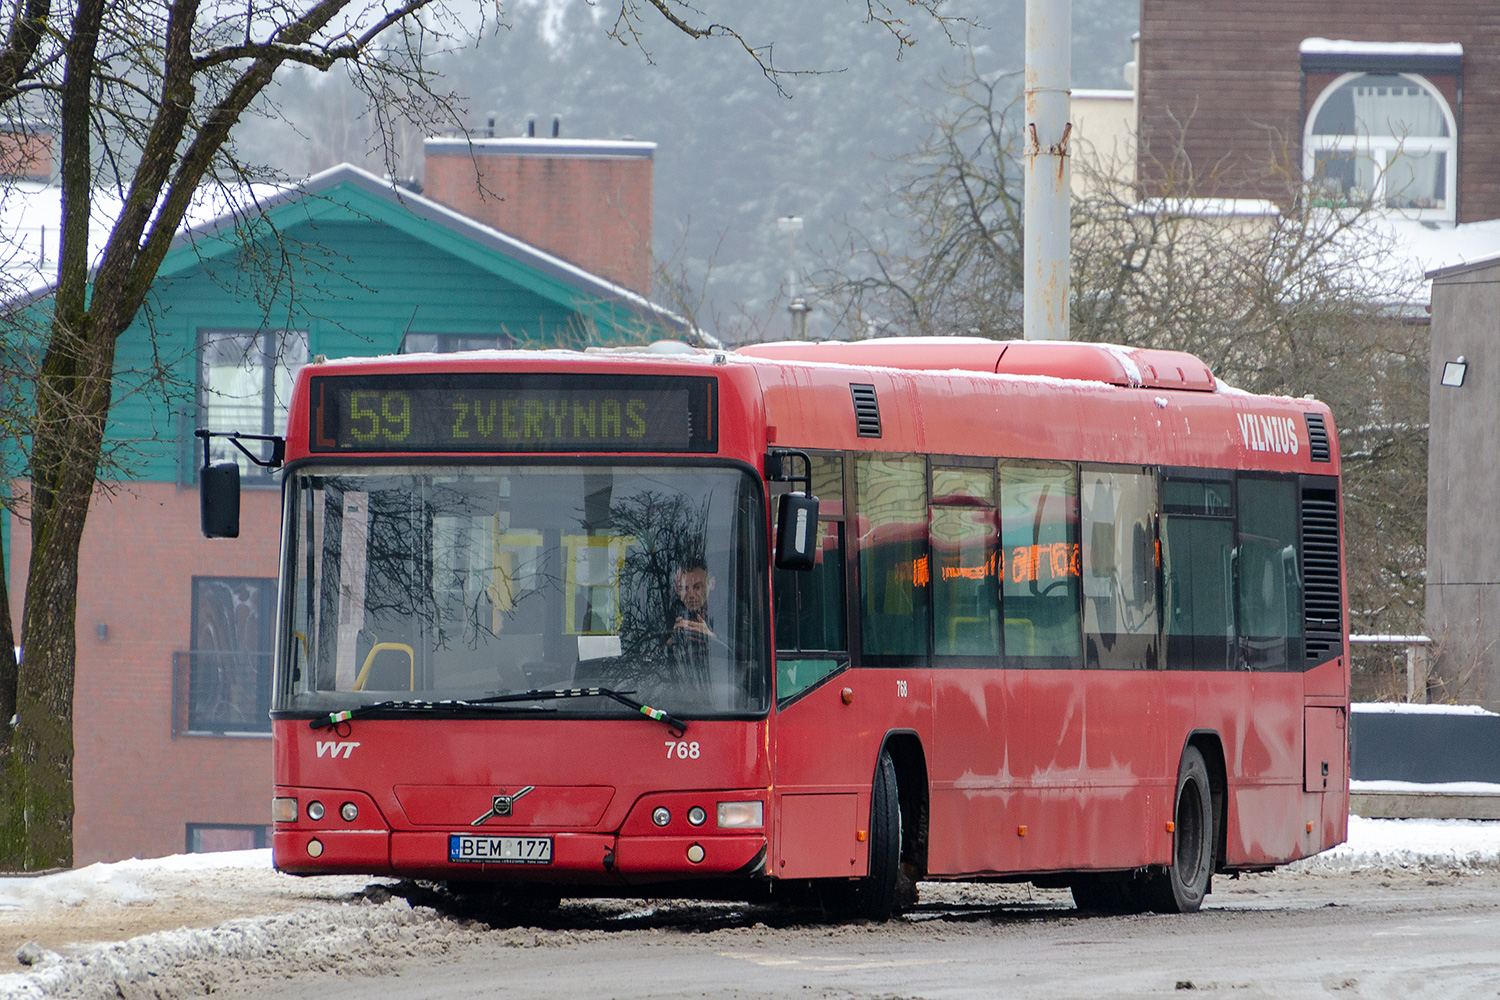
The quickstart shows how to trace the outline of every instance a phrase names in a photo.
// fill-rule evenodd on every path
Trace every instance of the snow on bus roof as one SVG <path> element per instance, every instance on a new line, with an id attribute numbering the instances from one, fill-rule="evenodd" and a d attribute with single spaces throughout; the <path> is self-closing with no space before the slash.
<path id="1" fill-rule="evenodd" d="M 976 378 L 1020 385 L 1048 386 L 1053 388 L 1090 386 L 1115 391 L 1123 386 L 1099 379 L 1040 374 L 996 372 L 964 368 L 908 368 L 868 362 L 839 362 L 822 357 L 805 359 L 759 356 L 732 350 L 693 347 L 678 341 L 658 342 L 640 347 L 572 349 L 564 348 L 529 348 L 481 349 L 458 352 L 423 352 L 328 359 L 307 367 L 310 373 L 323 364 L 345 366 L 386 366 L 395 363 L 553 360 L 604 364 L 621 362 L 654 364 L 665 362 L 721 367 L 728 365 L 781 366 L 857 372 L 880 372 L 894 377 L 918 374 Z M 1142 387 L 1139 369 L 1132 354 L 1139 349 L 1123 345 L 1059 341 L 1052 344 L 1072 344 L 1107 351 L 1126 370 L 1136 387 Z M 881 343 L 910 346 L 965 344 L 972 345 L 1009 343 L 977 337 L 879 337 Z M 1212 394 L 1301 405 L 1319 402 L 1305 397 L 1252 393 L 1215 378 Z M 783 341 L 749 345 L 758 348 L 772 348 L 861 343 L 842 341 Z M 670 343 L 671 350 L 652 349 Z"/>

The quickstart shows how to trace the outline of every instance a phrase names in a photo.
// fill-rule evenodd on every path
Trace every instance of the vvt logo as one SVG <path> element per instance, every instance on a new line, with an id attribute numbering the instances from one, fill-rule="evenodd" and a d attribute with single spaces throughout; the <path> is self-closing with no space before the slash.
<path id="1" fill-rule="evenodd" d="M 359 742 L 341 741 L 318 741 L 316 745 L 318 758 L 326 757 L 337 758 L 341 756 L 345 759 L 349 759 L 353 750 L 361 745 Z"/>

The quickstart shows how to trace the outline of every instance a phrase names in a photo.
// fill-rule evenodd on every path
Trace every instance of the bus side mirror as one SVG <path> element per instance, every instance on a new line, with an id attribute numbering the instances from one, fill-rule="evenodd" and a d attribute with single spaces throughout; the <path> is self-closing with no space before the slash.
<path id="1" fill-rule="evenodd" d="M 240 469 L 235 461 L 222 461 L 205 465 L 200 471 L 200 509 L 202 534 L 207 538 L 237 538 L 239 534 L 240 504 Z"/>
<path id="2" fill-rule="evenodd" d="M 806 571 L 814 568 L 817 554 L 816 547 L 819 502 L 817 497 L 801 493 L 786 493 L 779 498 L 775 547 L 775 569 Z"/>

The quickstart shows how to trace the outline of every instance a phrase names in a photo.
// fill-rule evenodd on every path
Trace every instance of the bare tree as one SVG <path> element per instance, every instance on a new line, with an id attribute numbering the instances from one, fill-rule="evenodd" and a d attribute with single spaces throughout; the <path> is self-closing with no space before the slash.
<path id="1" fill-rule="evenodd" d="M 1400 632 L 1420 630 L 1423 599 L 1427 409 L 1427 332 L 1420 302 L 1420 274 L 1406 262 L 1369 204 L 1328 205 L 1275 136 L 1270 135 L 1255 189 L 1283 192 L 1275 201 L 1241 202 L 1196 197 L 1199 190 L 1244 189 L 1213 163 L 1196 173 L 1178 145 L 1142 175 L 1153 178 L 1148 186 L 1134 182 L 1126 164 L 1092 155 L 1086 147 L 1073 158 L 1086 193 L 1073 202 L 1071 330 L 1073 339 L 1190 351 L 1204 359 L 1220 379 L 1251 392 L 1318 397 L 1332 406 L 1338 425 L 1343 465 L 1348 567 L 1351 626 L 1355 631 Z M 890 195 L 893 217 L 910 221 L 904 233 L 850 236 L 822 277 L 819 291 L 852 337 L 870 334 L 1018 336 L 1020 331 L 1021 191 L 1014 82 L 972 76 L 947 88 L 953 102 L 922 146 L 905 160 Z"/>
<path id="2" fill-rule="evenodd" d="M 1023 162 L 1016 119 L 1015 75 L 982 76 L 972 70 L 963 80 L 943 84 L 939 90 L 946 112 L 931 116 L 932 131 L 918 149 L 901 161 L 903 168 L 886 194 L 895 225 L 893 232 L 851 233 L 824 267 L 817 290 L 839 327 L 856 335 L 968 335 L 1005 338 L 1021 334 Z"/>
<path id="3" fill-rule="evenodd" d="M 116 342 L 141 313 L 161 264 L 203 184 L 237 185 L 258 175 L 233 149 L 234 129 L 280 72 L 299 66 L 322 72 L 344 67 L 369 100 L 391 174 L 396 174 L 398 122 L 458 121 L 452 99 L 427 69 L 430 56 L 483 34 L 445 0 L 156 0 L 17 1 L 9 10 L 0 49 L 0 104 L 13 119 L 38 118 L 54 123 L 60 142 L 62 221 L 56 268 L 46 295 L 11 313 L 41 347 L 41 361 L 26 392 L 32 548 L 21 620 L 24 654 L 16 673 L 0 672 L 0 705 L 14 704 L 14 725 L 0 725 L 0 865 L 32 869 L 71 864 L 74 661 L 79 546 L 103 453 L 106 421 L 116 387 Z M 778 87 L 785 76 L 768 44 L 753 43 L 739 30 L 689 0 L 616 0 L 611 34 L 644 49 L 650 29 L 729 40 Z M 912 41 L 902 17 L 912 12 L 946 22 L 941 0 L 866 0 L 861 16 L 886 27 L 900 49 Z M 90 221 L 113 198 L 108 234 L 91 246 Z M 504 16 L 503 0 L 488 0 L 489 24 Z M 744 22 L 755 17 L 725 3 Z M 241 208 L 254 215 L 253 198 Z"/>

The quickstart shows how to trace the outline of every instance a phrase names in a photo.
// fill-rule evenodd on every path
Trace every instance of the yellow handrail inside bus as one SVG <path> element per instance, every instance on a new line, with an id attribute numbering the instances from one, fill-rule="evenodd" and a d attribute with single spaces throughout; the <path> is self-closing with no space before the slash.
<path id="1" fill-rule="evenodd" d="M 415 660 L 413 647 L 403 643 L 384 642 L 373 645 L 366 657 L 354 682 L 353 691 L 364 691 L 368 676 L 376 656 L 379 652 L 392 650 L 405 652 L 408 656 L 410 661 L 410 690 L 415 691 Z"/>

